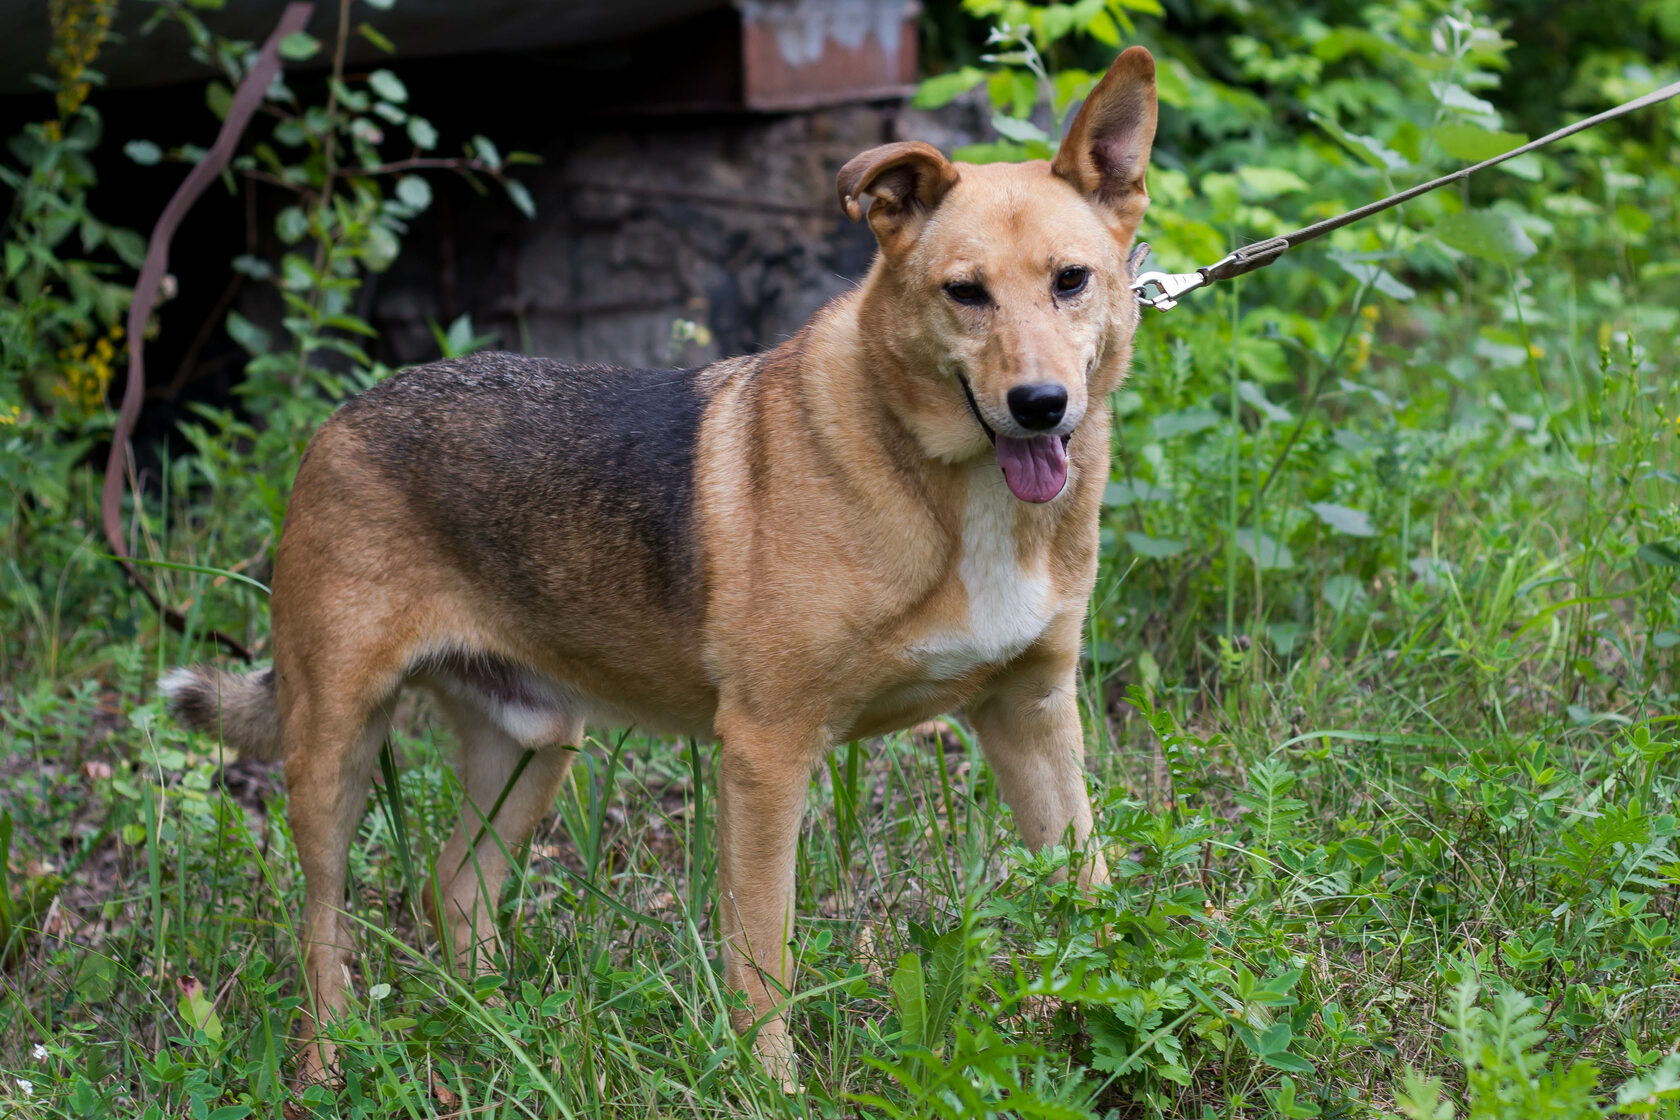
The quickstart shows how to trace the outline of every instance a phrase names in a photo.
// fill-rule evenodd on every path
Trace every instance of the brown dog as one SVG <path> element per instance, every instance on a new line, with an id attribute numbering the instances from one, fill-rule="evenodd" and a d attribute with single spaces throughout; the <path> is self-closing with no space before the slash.
<path id="1" fill-rule="evenodd" d="M 1125 375 L 1138 314 L 1126 253 L 1147 205 L 1144 176 L 1157 119 L 1153 59 L 1135 46 L 1120 56 L 1082 107 L 1052 163 L 954 165 L 926 143 L 895 143 L 857 155 L 838 176 L 844 208 L 856 220 L 864 195 L 880 252 L 865 280 L 776 350 L 688 372 L 581 368 L 499 353 L 408 370 L 344 406 L 316 435 L 299 472 L 273 575 L 273 669 L 240 677 L 201 667 L 174 671 L 161 683 L 180 719 L 255 757 L 284 757 L 294 835 L 306 880 L 305 975 L 312 1019 L 303 1076 L 321 1076 L 334 1059 L 323 1028 L 345 1008 L 352 939 L 344 913 L 346 861 L 396 694 L 406 684 L 428 686 L 457 732 L 467 805 L 439 864 L 438 933 L 470 963 L 495 936 L 493 910 L 507 861 L 549 809 L 587 721 L 719 738 L 720 912 L 728 982 L 749 994 L 759 1053 L 774 1076 L 792 1082 L 792 1047 L 780 1007 L 789 985 L 796 842 L 811 772 L 833 743 L 889 732 L 959 706 L 965 710 L 1028 845 L 1085 840 L 1092 829 L 1075 687 L 1083 620 L 1096 573 L 1100 500 L 1111 456 L 1107 397 Z M 535 753 L 488 823 L 486 819 L 528 748 Z"/>

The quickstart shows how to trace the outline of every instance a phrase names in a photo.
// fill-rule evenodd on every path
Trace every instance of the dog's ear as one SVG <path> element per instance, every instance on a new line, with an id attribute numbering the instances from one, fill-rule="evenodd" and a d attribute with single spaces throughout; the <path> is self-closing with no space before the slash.
<path id="1" fill-rule="evenodd" d="M 958 181 L 957 169 L 937 149 L 924 142 L 898 142 L 870 149 L 850 159 L 839 172 L 837 187 L 843 209 L 854 222 L 863 217 L 861 195 L 870 195 L 875 199 L 868 212 L 868 222 L 882 248 L 892 255 L 912 240 L 925 219 Z"/>
<path id="2" fill-rule="evenodd" d="M 1121 242 L 1130 242 L 1148 206 L 1145 175 L 1157 124 L 1157 105 L 1154 59 L 1144 47 L 1134 46 L 1121 53 L 1088 97 L 1067 132 L 1052 163 L 1053 172 L 1072 184 L 1108 215 Z"/>

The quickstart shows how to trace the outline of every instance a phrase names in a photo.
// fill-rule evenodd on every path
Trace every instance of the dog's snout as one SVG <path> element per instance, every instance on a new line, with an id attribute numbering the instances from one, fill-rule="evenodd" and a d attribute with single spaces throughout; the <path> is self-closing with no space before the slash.
<path id="1" fill-rule="evenodd" d="M 1025 429 L 1037 431 L 1053 428 L 1062 421 L 1068 401 L 1068 394 L 1066 388 L 1056 383 L 1040 383 L 1012 387 L 1007 394 L 1007 402 L 1013 418 Z"/>

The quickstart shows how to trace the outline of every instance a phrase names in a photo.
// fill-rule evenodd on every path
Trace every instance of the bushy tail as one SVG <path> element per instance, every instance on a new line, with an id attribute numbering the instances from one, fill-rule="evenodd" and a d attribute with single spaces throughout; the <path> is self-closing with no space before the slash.
<path id="1" fill-rule="evenodd" d="M 273 668 L 242 674 L 230 673 L 214 667 L 200 665 L 173 669 L 160 680 L 159 688 L 172 715 L 184 726 L 214 735 L 245 758 L 272 762 L 282 755 L 281 725 Z"/>

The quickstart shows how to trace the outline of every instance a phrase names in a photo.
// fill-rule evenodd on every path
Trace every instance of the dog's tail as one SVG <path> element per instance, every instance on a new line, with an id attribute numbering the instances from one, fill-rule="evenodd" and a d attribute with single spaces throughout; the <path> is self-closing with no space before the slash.
<path id="1" fill-rule="evenodd" d="M 217 736 L 244 757 L 265 761 L 278 760 L 282 751 L 281 722 L 273 668 L 238 675 L 210 666 L 200 665 L 173 669 L 158 682 L 170 713 L 184 726 Z"/>

